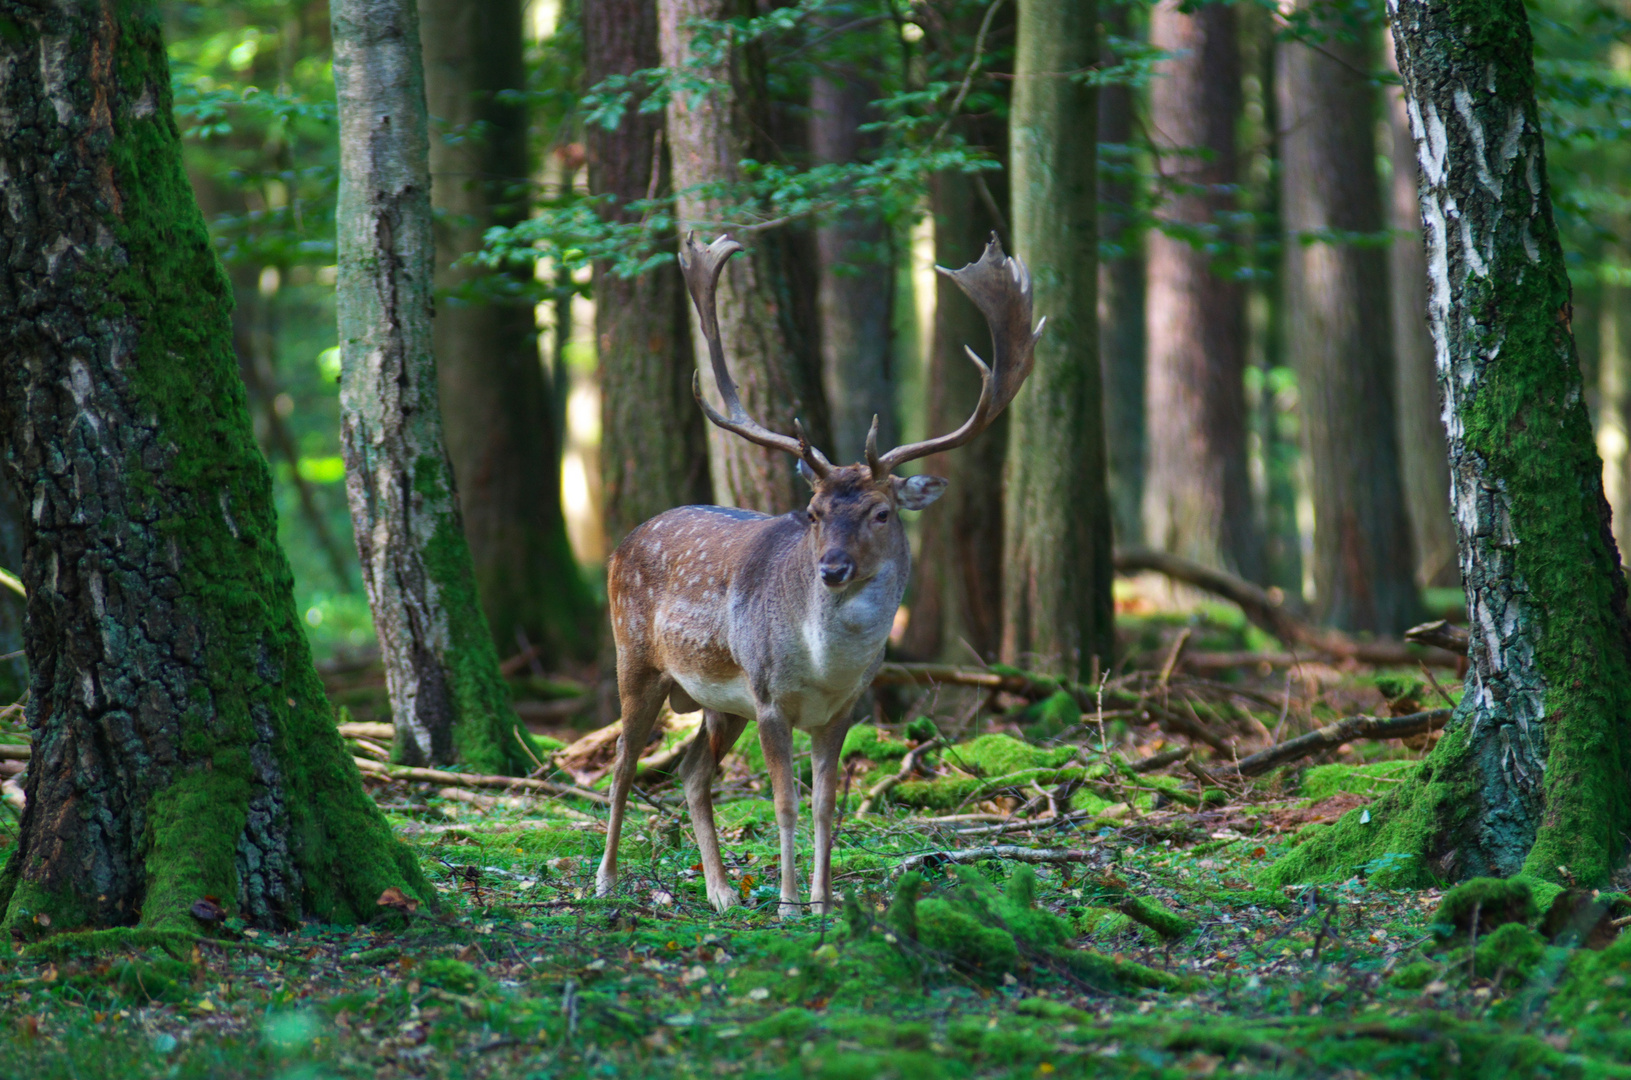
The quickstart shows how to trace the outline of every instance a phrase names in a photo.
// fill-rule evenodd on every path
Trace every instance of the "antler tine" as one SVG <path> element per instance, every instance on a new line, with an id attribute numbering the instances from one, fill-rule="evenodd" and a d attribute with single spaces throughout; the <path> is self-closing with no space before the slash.
<path id="1" fill-rule="evenodd" d="M 875 476 L 886 476 L 904 463 L 961 446 L 982 432 L 1011 402 L 1034 366 L 1034 345 L 1042 334 L 1046 319 L 1032 327 L 1032 287 L 1028 271 L 1021 259 L 1006 256 L 994 232 L 980 259 L 956 271 L 937 266 L 936 270 L 956 283 L 980 309 L 992 331 L 993 361 L 989 368 L 969 346 L 964 350 L 981 371 L 981 395 L 973 412 L 961 427 L 950 433 L 921 442 L 899 446 L 878 458 L 869 443 L 868 461 Z"/>
<path id="2" fill-rule="evenodd" d="M 877 448 L 877 438 L 879 430 L 879 416 L 874 414 L 865 443 L 865 456 L 869 466 L 875 478 L 880 479 L 888 474 L 888 470 L 882 468 L 882 463 L 879 458 Z"/>
<path id="3" fill-rule="evenodd" d="M 789 453 L 802 458 L 818 476 L 826 476 L 833 468 L 825 457 L 805 440 L 801 429 L 797 440 L 768 430 L 747 414 L 740 401 L 736 386 L 727 368 L 717 319 L 717 283 L 725 265 L 732 256 L 744 250 L 741 244 L 727 234 L 722 234 L 709 245 L 698 244 L 694 232 L 687 234 L 679 254 L 681 269 L 698 314 L 716 383 L 729 415 L 720 415 L 706 400 L 702 391 L 699 372 L 693 376 L 693 394 L 707 417 L 714 424 L 759 445 Z"/>

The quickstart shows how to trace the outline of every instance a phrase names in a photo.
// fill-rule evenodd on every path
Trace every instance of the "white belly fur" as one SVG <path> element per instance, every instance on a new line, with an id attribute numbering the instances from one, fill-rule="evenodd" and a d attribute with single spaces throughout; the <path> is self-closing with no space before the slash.
<path id="1" fill-rule="evenodd" d="M 744 674 L 728 680 L 708 679 L 693 673 L 674 671 L 670 674 L 692 699 L 705 708 L 751 720 L 757 720 L 757 707 Z"/>

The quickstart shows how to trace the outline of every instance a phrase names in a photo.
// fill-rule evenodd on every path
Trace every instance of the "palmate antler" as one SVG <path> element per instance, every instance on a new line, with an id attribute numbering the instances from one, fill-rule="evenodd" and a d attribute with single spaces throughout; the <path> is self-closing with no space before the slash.
<path id="1" fill-rule="evenodd" d="M 725 363 L 717 316 L 717 282 L 728 259 L 743 249 L 742 245 L 725 233 L 706 246 L 699 244 L 691 232 L 682 245 L 679 259 L 682 271 L 699 316 L 717 386 L 729 413 L 728 418 L 715 411 L 703 396 L 699 372 L 693 376 L 693 393 L 708 419 L 718 426 L 759 445 L 787 452 L 803 459 L 817 477 L 826 477 L 834 468 L 826 457 L 808 442 L 799 423 L 795 418 L 796 439 L 766 429 L 746 413 Z"/>
<path id="2" fill-rule="evenodd" d="M 1019 258 L 1006 256 L 994 232 L 980 259 L 956 271 L 935 267 L 959 286 L 985 315 L 993 337 L 993 363 L 989 366 L 968 346 L 964 350 L 981 371 L 982 390 L 973 414 L 956 431 L 928 440 L 899 446 L 880 456 L 876 444 L 878 421 L 875 416 L 866 441 L 866 458 L 874 477 L 880 481 L 904 463 L 961 446 L 980 434 L 1011 402 L 1034 366 L 1034 347 L 1043 330 L 1045 319 L 1032 328 L 1032 290 L 1028 270 Z M 711 422 L 759 445 L 788 452 L 803 459 L 818 478 L 827 476 L 833 467 L 826 457 L 809 443 L 796 419 L 797 439 L 767 430 L 745 412 L 725 363 L 717 319 L 716 296 L 718 279 L 728 259 L 744 248 L 726 233 L 704 247 L 689 233 L 679 253 L 682 271 L 698 312 L 714 375 L 730 416 L 719 415 L 702 396 L 699 374 L 693 378 L 693 393 Z"/>
<path id="3" fill-rule="evenodd" d="M 937 266 L 936 270 L 956 283 L 984 314 L 993 336 L 993 363 L 988 367 L 969 346 L 964 350 L 981 371 L 982 389 L 975 410 L 959 429 L 936 438 L 900 446 L 879 457 L 876 446 L 877 420 L 873 424 L 866 441 L 866 458 L 874 476 L 880 480 L 906 462 L 959 447 L 980 434 L 1011 402 L 1034 366 L 1034 347 L 1046 324 L 1045 318 L 1032 329 L 1032 288 L 1027 268 L 1018 257 L 1005 257 L 999 238 L 993 233 L 980 259 L 956 271 Z"/>

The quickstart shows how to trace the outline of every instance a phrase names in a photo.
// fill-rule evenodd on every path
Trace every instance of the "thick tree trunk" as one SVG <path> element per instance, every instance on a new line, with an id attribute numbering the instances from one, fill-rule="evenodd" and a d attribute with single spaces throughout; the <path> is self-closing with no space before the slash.
<path id="1" fill-rule="evenodd" d="M 606 539 L 611 547 L 642 522 L 674 506 L 711 501 L 704 419 L 691 394 L 693 363 L 685 290 L 676 265 L 667 264 L 634 278 L 619 278 L 602 265 L 595 268 L 596 326 L 602 397 L 601 465 Z M 590 190 L 614 198 L 614 207 L 602 212 L 630 220 L 627 204 L 669 191 L 668 159 L 662 112 L 641 113 L 632 102 L 613 131 L 592 124 L 587 133 Z M 607 78 L 659 66 L 655 0 L 588 0 L 583 9 L 587 82 L 592 86 Z"/>
<path id="2" fill-rule="evenodd" d="M 1314 575 L 1317 612 L 1322 619 L 1344 630 L 1399 633 L 1416 621 L 1420 612 L 1408 515 L 1401 481 L 1394 404 L 1394 367 L 1385 252 L 1373 244 L 1354 244 L 1352 234 L 1374 237 L 1383 230 L 1382 204 L 1375 162 L 1375 96 L 1366 81 L 1374 50 L 1332 34 L 1316 48 L 1303 42 L 1287 43 L 1279 50 L 1280 125 L 1283 132 L 1282 219 L 1286 237 L 1285 291 L 1289 351 L 1298 379 L 1304 445 L 1311 461 L 1315 525 Z"/>
<path id="3" fill-rule="evenodd" d="M 1454 523 L 1449 504 L 1449 475 L 1432 339 L 1427 322 L 1427 283 L 1416 182 L 1415 151 L 1402 91 L 1390 87 L 1386 92 L 1392 175 L 1388 201 L 1388 226 L 1394 235 L 1388 249 L 1390 307 L 1396 363 L 1395 386 L 1401 475 L 1417 560 L 1416 580 L 1424 586 L 1453 586 L 1459 583 Z M 1390 68 L 1396 69 L 1390 37 L 1385 48 Z"/>
<path id="4" fill-rule="evenodd" d="M 750 147 L 749 133 L 767 130 L 762 76 L 745 49 L 727 47 L 696 51 L 694 20 L 717 22 L 741 13 L 735 0 L 659 0 L 659 46 L 664 67 L 686 70 L 713 84 L 705 94 L 675 93 L 667 106 L 667 128 L 680 233 L 696 230 L 709 236 L 727 230 L 733 223 L 722 219 L 723 203 L 703 187 L 741 180 L 739 163 L 750 157 L 766 161 L 769 147 Z M 753 249 L 727 266 L 718 289 L 718 318 L 731 372 L 745 409 L 766 427 L 789 434 L 796 417 L 813 443 L 831 449 L 815 349 L 799 327 L 789 263 L 790 238 L 773 230 L 739 237 Z M 715 502 L 777 515 L 805 505 L 809 493 L 788 454 L 758 446 L 718 428 L 709 428 L 709 455 Z M 693 349 L 704 393 L 719 401 L 694 312 L 691 317 Z M 717 43 L 717 28 L 708 28 L 707 41 Z"/>
<path id="5" fill-rule="evenodd" d="M 1165 0 L 1151 11 L 1151 43 L 1173 55 L 1159 66 L 1151 86 L 1151 127 L 1163 172 L 1177 189 L 1161 213 L 1181 235 L 1150 230 L 1147 262 L 1147 464 L 1143 500 L 1144 531 L 1150 544 L 1205 564 L 1226 567 L 1253 581 L 1262 577 L 1262 549 L 1252 505 L 1245 436 L 1245 294 L 1241 284 L 1212 272 L 1213 255 L 1197 243 L 1227 236 L 1226 215 L 1235 210 L 1236 130 L 1241 114 L 1241 65 L 1235 8 L 1220 4 L 1205 5 L 1186 15 L 1175 0 Z"/>
<path id="6" fill-rule="evenodd" d="M 833 461 L 862 462 L 866 437 L 874 415 L 879 419 L 878 445 L 885 450 L 899 442 L 894 399 L 892 301 L 895 288 L 890 228 L 878 212 L 850 210 L 817 228 L 816 235 L 822 383 L 830 416 Z M 863 125 L 882 119 L 868 107 L 880 94 L 882 43 L 875 31 L 865 30 L 840 35 L 826 45 L 828 53 L 810 83 L 809 138 L 812 163 L 841 165 L 864 161 L 875 153 L 881 141 L 879 133 L 860 130 Z M 816 24 L 837 35 L 840 28 L 863 17 L 862 4 L 841 4 L 824 9 Z"/>
<path id="7" fill-rule="evenodd" d="M 1034 372 L 1011 406 L 1004 550 L 1005 565 L 1002 652 L 1005 659 L 1089 680 L 1113 661 L 1112 545 L 1106 474 L 1101 378 L 1097 358 L 1096 103 L 1093 89 L 1065 76 L 1089 68 L 1098 60 L 1095 0 L 1020 0 L 1013 98 L 1010 120 L 1014 249 L 1032 269 L 1036 313 L 1048 319 L 1047 331 L 1037 346 Z"/>
<path id="8" fill-rule="evenodd" d="M 996 660 L 1001 645 L 1004 511 L 1003 478 L 1010 424 L 1005 413 L 979 438 L 955 452 L 925 458 L 922 471 L 949 479 L 944 499 L 922 518 L 919 551 L 914 567 L 909 621 L 901 652 L 918 658 L 969 657 L 959 642 L 966 642 L 984 660 Z M 982 315 L 954 283 L 937 273 L 933 327 L 924 388 L 928 432 L 952 431 L 973 412 L 981 390 L 978 372 L 966 358 L 965 345 L 980 349 L 990 334 Z M 934 222 L 935 263 L 958 268 L 976 258 L 994 231 L 1012 251 L 1008 223 L 1008 170 L 977 174 L 940 173 L 931 180 L 930 205 Z M 1008 152 L 1006 109 L 990 108 L 954 121 L 964 140 L 1006 164 Z M 984 7 L 971 7 L 947 23 L 935 37 L 938 64 L 963 66 L 984 15 Z M 1013 5 L 1002 5 L 988 29 L 988 52 L 1013 39 Z M 1005 93 L 1009 79 L 998 80 L 992 92 Z M 994 69 L 1010 66 L 993 60 Z"/>
<path id="9" fill-rule="evenodd" d="M 417 765 L 462 761 L 483 771 L 520 773 L 531 768 L 476 592 L 471 559 L 463 534 L 453 471 L 442 440 L 435 359 L 431 351 L 433 265 L 426 115 L 417 12 L 413 0 L 334 0 L 332 12 L 341 158 L 338 223 L 342 438 L 356 543 L 383 656 L 396 733 L 395 754 L 402 763 Z"/>
<path id="10" fill-rule="evenodd" d="M 513 274 L 453 265 L 460 257 L 481 249 L 486 229 L 525 220 L 529 203 L 528 128 L 526 107 L 499 95 L 526 89 L 521 0 L 418 0 L 424 43 L 425 90 L 432 123 L 429 157 L 434 200 L 437 210 L 435 288 L 438 299 L 432 333 L 446 446 L 458 480 L 459 504 L 482 607 L 499 650 L 512 651 L 522 635 L 543 650 L 546 664 L 564 653 L 581 653 L 594 612 L 592 596 L 574 561 L 561 506 L 556 412 L 539 357 L 533 308 Z"/>
<path id="11" fill-rule="evenodd" d="M 1351 874 L 1353 865 L 1381 856 L 1417 855 L 1400 877 L 1451 879 L 1521 871 L 1557 882 L 1600 884 L 1621 866 L 1631 814 L 1631 776 L 1626 751 L 1631 703 L 1631 625 L 1571 332 L 1570 289 L 1550 202 L 1527 16 L 1520 0 L 1402 0 L 1390 6 L 1417 157 L 1429 284 L 1429 317 L 1448 422 L 1451 482 L 1472 640 L 1465 693 L 1455 717 L 1414 781 L 1372 806 L 1369 824 L 1349 815 L 1328 836 L 1302 846 L 1277 874 L 1286 879 Z"/>
<path id="12" fill-rule="evenodd" d="M 1142 513 L 1146 444 L 1145 391 L 1146 368 L 1145 297 L 1145 240 L 1137 224 L 1139 185 L 1133 153 L 1135 96 L 1133 86 L 1120 83 L 1102 86 L 1098 94 L 1099 192 L 1101 252 L 1114 251 L 1101 261 L 1098 278 L 1099 352 L 1104 379 L 1104 405 L 1113 529 L 1118 547 L 1144 547 Z M 1106 37 L 1131 38 L 1130 4 L 1112 1 L 1103 7 L 1101 23 Z M 1101 42 L 1101 59 L 1106 66 L 1120 62 L 1108 42 Z M 1104 149 L 1107 144 L 1116 148 L 1107 156 Z"/>
<path id="13" fill-rule="evenodd" d="M 370 917 L 383 890 L 395 885 L 428 900 L 435 895 L 365 792 L 336 731 L 294 607 L 290 571 L 276 540 L 269 471 L 255 446 L 232 348 L 231 293 L 183 173 L 164 45 L 149 4 L 41 6 L 6 2 L 0 50 L 0 167 L 12 180 L 0 229 L 0 320 L 8 362 L 0 370 L 0 427 L 7 477 L 26 507 L 22 573 L 29 590 L 30 723 L 34 748 L 18 845 L 0 878 L 5 930 L 18 936 L 115 924 L 193 930 L 192 906 L 211 895 L 236 915 L 261 926 Z"/>

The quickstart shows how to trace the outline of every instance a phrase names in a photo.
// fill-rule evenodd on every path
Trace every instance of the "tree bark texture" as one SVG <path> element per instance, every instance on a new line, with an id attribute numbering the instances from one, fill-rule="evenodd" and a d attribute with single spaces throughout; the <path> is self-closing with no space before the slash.
<path id="1" fill-rule="evenodd" d="M 1151 12 L 1151 44 L 1172 54 L 1157 69 L 1150 90 L 1150 125 L 1162 172 L 1174 189 L 1161 213 L 1168 227 L 1149 231 L 1147 266 L 1147 451 L 1143 501 L 1144 532 L 1149 544 L 1208 565 L 1224 567 L 1254 581 L 1262 577 L 1262 545 L 1253 511 L 1246 449 L 1245 361 L 1245 292 L 1241 284 L 1213 271 L 1213 248 L 1230 234 L 1226 216 L 1237 207 L 1232 187 L 1237 181 L 1236 131 L 1242 110 L 1241 64 L 1235 8 L 1212 3 L 1185 14 L 1176 0 L 1163 0 Z"/>
<path id="2" fill-rule="evenodd" d="M 1603 479 L 1605 494 L 1612 512 L 1613 529 L 1616 545 L 1623 549 L 1631 537 L 1631 373 L 1631 343 L 1626 340 L 1626 310 L 1631 304 L 1631 290 L 1616 282 L 1604 281 L 1601 286 L 1601 304 L 1599 312 L 1599 354 L 1598 373 L 1599 413 L 1596 428 L 1596 444 L 1603 461 Z"/>
<path id="3" fill-rule="evenodd" d="M 925 458 L 922 471 L 949 479 L 943 500 L 922 518 L 918 556 L 915 561 L 908 626 L 901 652 L 920 659 L 968 658 L 961 641 L 986 661 L 997 659 L 1001 645 L 1004 507 L 1003 480 L 1010 422 L 1003 414 L 978 438 L 953 453 Z M 963 352 L 966 345 L 980 350 L 990 334 L 982 315 L 954 283 L 937 273 L 933 324 L 924 390 L 928 432 L 951 432 L 974 411 L 980 392 L 979 374 Z M 992 233 L 998 233 L 1009 250 L 1013 244 L 1006 217 L 1009 202 L 1008 171 L 1004 168 L 974 175 L 948 172 L 933 176 L 930 186 L 936 264 L 956 268 L 976 259 Z M 941 17 L 931 39 L 937 64 L 963 66 L 985 13 L 985 5 L 947 5 L 928 9 Z M 992 106 L 957 118 L 953 123 L 965 141 L 1006 165 L 1009 151 L 1005 102 L 999 98 Z M 994 16 L 988 34 L 989 70 L 1012 69 L 998 49 L 1011 46 L 1014 28 L 1013 6 L 1004 4 Z M 996 80 L 991 93 L 1005 95 L 1010 81 Z"/>
<path id="4" fill-rule="evenodd" d="M 409 766 L 462 761 L 486 772 L 523 772 L 530 769 L 489 630 L 478 602 L 471 559 L 462 528 L 453 470 L 443 442 L 431 332 L 434 253 L 431 226 L 427 123 L 417 12 L 413 0 L 336 0 L 331 7 L 341 148 L 338 228 L 342 441 L 356 542 L 384 661 L 396 733 L 394 755 Z"/>
<path id="5" fill-rule="evenodd" d="M 1621 865 L 1631 813 L 1626 749 L 1631 702 L 1631 624 L 1571 331 L 1570 287 L 1551 207 L 1527 15 L 1520 0 L 1395 0 L 1389 8 L 1417 156 L 1429 289 L 1428 316 L 1448 425 L 1451 484 L 1471 640 L 1464 696 L 1444 736 L 1413 780 L 1370 808 L 1375 821 L 1361 825 L 1350 815 L 1319 842 L 1297 849 L 1302 869 L 1334 873 L 1385 852 L 1416 855 L 1419 869 L 1447 879 L 1525 872 L 1547 880 L 1588 886 L 1605 881 Z"/>
<path id="6" fill-rule="evenodd" d="M 22 507 L 32 745 L 20 838 L 0 880 L 5 929 L 20 936 L 116 924 L 193 930 L 192 905 L 209 895 L 252 924 L 282 928 L 304 917 L 347 921 L 371 917 L 381 891 L 395 885 L 428 901 L 435 895 L 367 795 L 335 728 L 295 610 L 289 566 L 277 544 L 269 470 L 256 447 L 233 351 L 230 290 L 183 172 L 165 49 L 151 5 L 40 5 L 0 3 L 0 169 L 8 179 L 0 226 L 0 325 L 7 361 L 0 369 L 0 427 L 6 477 Z"/>
<path id="7" fill-rule="evenodd" d="M 1145 547 L 1142 518 L 1146 445 L 1145 388 L 1146 371 L 1145 284 L 1145 240 L 1137 223 L 1139 184 L 1133 151 L 1136 101 L 1133 87 L 1123 82 L 1099 87 L 1098 106 L 1100 249 L 1103 256 L 1098 273 L 1099 352 L 1104 381 L 1104 405 L 1113 532 L 1118 547 Z M 1106 38 L 1130 39 L 1133 33 L 1128 2 L 1109 2 L 1101 10 L 1101 24 Z M 1101 42 L 1101 60 L 1107 66 L 1121 62 L 1109 41 Z"/>
<path id="8" fill-rule="evenodd" d="M 691 394 L 693 363 L 685 290 L 676 265 L 667 263 L 635 278 L 616 277 L 604 266 L 595 267 L 596 333 L 602 396 L 601 467 L 607 544 L 614 547 L 634 527 L 669 508 L 711 501 L 705 421 Z M 613 131 L 592 124 L 587 132 L 590 191 L 615 200 L 603 213 L 629 219 L 628 204 L 669 191 L 668 155 L 662 112 L 642 113 L 632 103 Z M 583 9 L 586 75 L 589 85 L 659 65 L 655 0 L 588 0 Z"/>
<path id="9" fill-rule="evenodd" d="M 742 180 L 738 164 L 749 157 L 767 161 L 770 147 L 751 145 L 751 133 L 765 130 L 768 120 L 761 67 L 750 50 L 733 46 L 719 22 L 743 13 L 736 0 L 658 0 L 660 54 L 664 66 L 710 82 L 706 93 L 674 93 L 667 106 L 667 130 L 680 234 L 694 230 L 711 237 L 737 224 L 724 219 L 725 204 L 714 186 Z M 815 346 L 800 326 L 790 264 L 791 240 L 781 229 L 743 235 L 737 234 L 752 249 L 729 263 L 718 288 L 718 319 L 731 373 L 745 409 L 766 427 L 789 434 L 796 417 L 813 443 L 830 450 L 831 442 Z M 710 426 L 707 438 L 715 502 L 773 514 L 785 513 L 808 502 L 808 491 L 790 456 Z M 704 393 L 719 401 L 701 330 L 692 312 L 692 346 Z"/>
<path id="10" fill-rule="evenodd" d="M 1391 87 L 1386 90 L 1392 176 L 1389 190 L 1387 222 L 1394 236 L 1388 246 L 1389 294 L 1395 356 L 1396 411 L 1401 473 L 1417 562 L 1416 579 L 1423 586 L 1454 586 L 1459 584 L 1455 528 L 1449 505 L 1449 479 L 1441 404 L 1433 362 L 1433 344 L 1427 321 L 1427 279 L 1417 194 L 1415 151 L 1402 91 Z M 1396 69 L 1390 37 L 1384 50 L 1390 67 Z"/>
<path id="11" fill-rule="evenodd" d="M 893 327 L 894 265 L 890 228 L 879 211 L 845 210 L 817 227 L 815 232 L 822 383 L 831 423 L 833 461 L 863 461 L 866 437 L 874 415 L 879 419 L 878 445 L 885 449 L 898 443 L 893 364 Z M 825 7 L 815 24 L 834 36 L 811 81 L 808 128 L 812 165 L 844 165 L 868 160 L 882 143 L 879 133 L 861 130 L 862 126 L 881 119 L 869 106 L 879 96 L 885 44 L 873 28 L 843 33 L 841 28 L 863 18 L 873 5 L 858 2 Z"/>
<path id="12" fill-rule="evenodd" d="M 1029 266 L 1034 282 L 1036 312 L 1049 323 L 1036 347 L 1035 369 L 1011 407 L 1004 548 L 1003 658 L 1087 680 L 1113 662 L 1112 541 L 1107 487 L 1101 380 L 1097 356 L 1096 105 L 1094 90 L 1063 75 L 1087 69 L 1098 61 L 1094 0 L 1020 0 L 1010 128 L 1014 248 Z"/>
<path id="13" fill-rule="evenodd" d="M 1332 34 L 1317 49 L 1302 42 L 1286 43 L 1279 51 L 1278 87 L 1282 136 L 1282 213 L 1286 239 L 1285 290 L 1288 348 L 1298 381 L 1304 445 L 1310 459 L 1315 517 L 1314 572 L 1317 615 L 1344 630 L 1398 634 L 1418 620 L 1420 612 L 1408 515 L 1401 481 L 1394 404 L 1394 368 L 1385 253 L 1373 243 L 1353 243 L 1354 234 L 1374 239 L 1383 229 L 1382 204 L 1375 160 L 1375 96 L 1365 82 L 1374 50 Z"/>
<path id="14" fill-rule="evenodd" d="M 431 119 L 430 164 L 436 220 L 436 317 L 431 327 L 446 445 L 458 481 L 459 505 L 481 603 L 499 650 L 510 651 L 522 637 L 541 648 L 545 664 L 583 649 L 595 604 L 571 554 L 561 503 L 556 415 L 538 351 L 533 307 L 515 273 L 454 266 L 458 259 L 481 248 L 486 229 L 523 221 L 529 207 L 528 124 L 524 105 L 501 99 L 502 92 L 526 90 L 521 0 L 418 0 L 424 43 L 425 90 Z"/>

